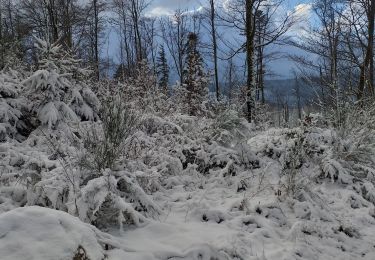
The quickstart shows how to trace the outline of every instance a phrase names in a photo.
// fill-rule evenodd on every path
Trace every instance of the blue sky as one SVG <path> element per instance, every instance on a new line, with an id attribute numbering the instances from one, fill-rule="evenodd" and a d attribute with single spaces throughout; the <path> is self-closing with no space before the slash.
<path id="1" fill-rule="evenodd" d="M 147 15 L 157 16 L 171 14 L 177 9 L 188 10 L 193 10 L 199 8 L 199 7 L 208 3 L 208 0 L 153 0 L 150 5 L 147 11 Z M 292 73 L 291 72 L 294 66 L 294 64 L 285 58 L 275 60 L 269 63 L 269 69 L 278 76 L 276 78 L 287 78 L 291 77 Z M 110 33 L 108 37 L 107 45 L 104 51 L 108 55 L 116 60 L 116 56 L 118 56 L 118 39 L 115 34 Z M 277 50 L 283 52 L 284 54 L 297 53 L 301 53 L 301 51 L 295 48 L 288 46 L 270 46 L 267 50 L 272 51 Z M 284 5 L 285 10 L 294 10 L 296 6 L 303 4 L 311 3 L 311 1 L 303 0 L 285 0 Z M 219 65 L 223 71 L 226 64 L 225 65 L 222 61 Z M 238 61 L 242 64 L 241 59 L 243 58 L 237 57 Z M 219 3 L 227 0 L 215 0 Z M 307 16 L 304 12 L 302 16 Z M 299 34 L 296 30 L 295 34 Z"/>
<path id="2" fill-rule="evenodd" d="M 208 0 L 153 0 L 151 3 L 150 8 L 150 12 L 153 12 L 155 9 L 155 13 L 158 13 L 156 12 L 157 10 L 159 14 L 165 12 L 172 12 L 177 9 L 193 9 L 198 7 L 208 2 Z M 312 1 L 304 0 L 285 0 L 285 6 L 290 8 L 291 9 L 295 6 L 302 3 L 308 3 Z M 224 0 L 215 0 L 218 2 L 222 2 L 226 0 Z"/>
<path id="3" fill-rule="evenodd" d="M 200 4 L 206 2 L 203 0 L 154 0 L 151 4 L 156 7 L 158 6 L 159 7 L 168 8 L 172 10 L 176 10 L 175 9 L 180 7 L 183 8 L 192 8 L 192 7 L 200 5 Z M 305 3 L 310 1 L 304 0 L 290 0 L 288 1 L 284 1 L 288 4 L 295 5 L 303 2 Z"/>
<path id="4" fill-rule="evenodd" d="M 207 5 L 208 0 L 153 0 L 149 8 L 148 12 L 153 15 L 162 15 L 170 13 L 177 9 L 186 9 L 193 10 L 198 8 L 203 5 Z M 294 66 L 294 64 L 285 58 L 284 58 L 270 62 L 269 67 L 274 73 L 278 75 L 277 78 L 289 78 L 292 74 L 291 72 Z M 296 6 L 303 4 L 308 4 L 312 1 L 304 0 L 285 0 L 284 5 L 285 10 L 294 10 Z M 286 46 L 270 46 L 269 50 L 271 51 L 280 50 L 286 54 L 295 53 L 301 53 L 301 51 L 295 48 Z M 226 0 L 215 0 L 220 3 Z"/>

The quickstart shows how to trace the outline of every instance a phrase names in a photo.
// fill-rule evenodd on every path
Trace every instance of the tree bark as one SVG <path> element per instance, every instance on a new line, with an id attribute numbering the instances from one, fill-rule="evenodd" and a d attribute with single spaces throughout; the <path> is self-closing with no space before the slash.
<path id="1" fill-rule="evenodd" d="M 375 9 L 375 5 L 374 1 L 368 1 L 367 20 L 368 18 L 368 43 L 366 47 L 366 52 L 364 61 L 361 67 L 359 84 L 357 97 L 360 101 L 363 98 L 366 84 L 366 78 L 368 81 L 369 91 L 372 96 L 374 93 L 374 60 L 373 54 L 374 42 L 374 29 Z"/>
<path id="2" fill-rule="evenodd" d="M 94 20 L 94 62 L 96 78 L 98 80 L 100 79 L 99 62 L 99 39 L 99 11 L 98 0 L 93 0 Z"/>
<path id="3" fill-rule="evenodd" d="M 214 67 L 215 87 L 216 92 L 216 96 L 217 102 L 220 98 L 219 79 L 218 74 L 218 70 L 217 51 L 217 40 L 216 35 L 215 16 L 215 7 L 214 0 L 210 0 L 210 19 L 211 27 L 212 43 L 213 51 Z"/>
<path id="4" fill-rule="evenodd" d="M 246 38 L 246 53 L 247 71 L 246 96 L 246 100 L 247 108 L 246 115 L 248 122 L 252 122 L 253 118 L 253 107 L 254 103 L 252 93 L 253 84 L 254 76 L 253 65 L 254 43 L 254 19 L 252 11 L 254 2 L 254 0 L 246 0 Z"/>

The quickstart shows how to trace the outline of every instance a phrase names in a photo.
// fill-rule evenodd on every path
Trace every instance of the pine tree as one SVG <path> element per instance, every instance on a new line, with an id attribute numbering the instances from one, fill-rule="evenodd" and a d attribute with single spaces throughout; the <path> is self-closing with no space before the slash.
<path id="1" fill-rule="evenodd" d="M 185 101 L 188 106 L 188 113 L 191 115 L 198 115 L 202 113 L 202 107 L 203 101 L 207 98 L 208 92 L 208 87 L 209 79 L 207 73 L 204 71 L 203 60 L 200 53 L 197 48 L 198 42 L 198 36 L 194 33 L 190 33 L 188 37 L 187 56 L 184 72 L 185 77 L 184 82 L 184 86 L 186 90 L 185 97 Z"/>
<path id="2" fill-rule="evenodd" d="M 169 71 L 169 67 L 168 65 L 165 51 L 164 46 L 161 46 L 158 54 L 156 67 L 157 69 L 157 73 L 159 81 L 159 85 L 164 93 L 164 94 L 168 94 Z"/>
<path id="3" fill-rule="evenodd" d="M 11 70 L 2 70 L 0 73 L 0 142 L 5 141 L 8 137 L 17 139 L 22 141 L 23 137 L 19 132 L 22 132 L 24 125 L 22 122 L 22 110 L 26 107 L 26 103 L 23 98 L 20 97 L 21 85 L 20 74 L 15 71 Z"/>

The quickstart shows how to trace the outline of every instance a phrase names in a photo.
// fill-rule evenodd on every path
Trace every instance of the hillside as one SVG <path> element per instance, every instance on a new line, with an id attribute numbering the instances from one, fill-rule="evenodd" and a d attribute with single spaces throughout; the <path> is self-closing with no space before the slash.
<path id="1" fill-rule="evenodd" d="M 3 259 L 104 259 L 170 259 L 328 259 L 373 259 L 375 255 L 375 208 L 374 167 L 372 162 L 356 152 L 364 148 L 354 146 L 359 137 L 350 136 L 350 144 L 332 129 L 325 129 L 315 125 L 300 128 L 284 129 L 255 130 L 246 122 L 233 118 L 229 121 L 200 119 L 184 116 L 162 117 L 144 116 L 134 135 L 129 154 L 119 158 L 117 167 L 98 176 L 86 170 L 70 169 L 64 163 L 49 147 L 47 136 L 35 131 L 24 143 L 0 143 L 3 170 L 0 194 L 0 246 Z M 74 148 L 62 141 L 58 143 L 60 152 L 64 151 L 70 161 L 74 161 Z M 337 144 L 348 146 L 354 158 L 347 160 L 345 154 Z M 18 247 L 31 241 L 39 241 L 37 247 Z M 81 254 L 89 258 L 72 258 Z M 67 211 L 75 217 L 71 217 L 61 211 Z M 363 163 L 356 163 L 360 157 Z M 138 151 L 132 154 L 136 146 Z"/>

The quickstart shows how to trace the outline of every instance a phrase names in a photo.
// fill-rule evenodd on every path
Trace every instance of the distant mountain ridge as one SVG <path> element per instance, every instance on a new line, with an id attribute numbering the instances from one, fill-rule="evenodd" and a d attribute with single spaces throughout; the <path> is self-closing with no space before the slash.
<path id="1" fill-rule="evenodd" d="M 273 79 L 265 80 L 265 97 L 266 101 L 272 103 L 276 103 L 279 98 L 285 101 L 290 105 L 296 104 L 296 82 L 294 78 L 289 78 L 287 79 Z M 305 83 L 301 81 L 298 81 L 300 94 L 302 103 L 306 103 L 313 98 L 315 93 L 312 88 Z M 221 91 L 224 93 L 228 93 L 226 84 L 221 83 Z M 210 91 L 214 92 L 214 85 L 210 83 Z"/>

